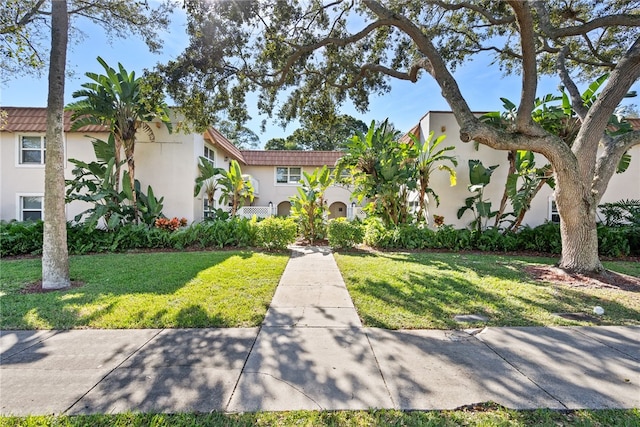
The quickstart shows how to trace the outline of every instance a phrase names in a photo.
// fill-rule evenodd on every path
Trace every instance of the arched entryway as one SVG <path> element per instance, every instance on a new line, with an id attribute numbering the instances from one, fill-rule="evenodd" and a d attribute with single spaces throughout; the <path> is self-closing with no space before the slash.
<path id="1" fill-rule="evenodd" d="M 347 215 L 347 207 L 345 203 L 339 202 L 335 202 L 330 205 L 329 210 L 329 219 L 333 219 L 341 217 L 346 217 Z"/>
<path id="2" fill-rule="evenodd" d="M 292 204 L 288 201 L 283 201 L 277 205 L 277 215 L 279 216 L 286 217 L 290 215 L 291 205 Z"/>

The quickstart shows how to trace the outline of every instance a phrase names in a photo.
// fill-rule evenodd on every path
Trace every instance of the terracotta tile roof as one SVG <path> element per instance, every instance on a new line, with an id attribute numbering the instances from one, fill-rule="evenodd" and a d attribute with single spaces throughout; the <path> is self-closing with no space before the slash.
<path id="1" fill-rule="evenodd" d="M 7 112 L 7 122 L 2 130 L 12 132 L 46 132 L 46 108 L 42 107 L 1 107 L 0 109 Z M 109 130 L 106 126 L 93 125 L 81 128 L 76 132 L 105 132 Z M 65 133 L 70 131 L 70 123 L 71 111 L 66 111 L 64 115 L 64 121 L 65 125 L 64 129 Z"/>
<path id="2" fill-rule="evenodd" d="M 399 142 L 404 143 L 408 143 L 412 142 L 412 139 L 410 138 L 409 134 L 413 134 L 416 138 L 420 139 L 420 123 L 418 123 L 408 132 L 399 139 Z"/>
<path id="3" fill-rule="evenodd" d="M 335 151 L 312 151 L 290 150 L 242 150 L 242 154 L 247 165 L 260 166 L 321 166 L 325 165 L 333 167 L 339 158 L 343 156 L 345 152 Z"/>
<path id="4" fill-rule="evenodd" d="M 213 144 L 217 146 L 222 149 L 229 154 L 229 156 L 241 163 L 247 164 L 243 157 L 243 153 L 232 143 L 216 129 L 211 126 L 205 133 L 205 139 L 209 140 Z"/>
<path id="5" fill-rule="evenodd" d="M 640 118 L 627 118 L 627 120 L 631 125 L 634 130 L 640 130 Z"/>

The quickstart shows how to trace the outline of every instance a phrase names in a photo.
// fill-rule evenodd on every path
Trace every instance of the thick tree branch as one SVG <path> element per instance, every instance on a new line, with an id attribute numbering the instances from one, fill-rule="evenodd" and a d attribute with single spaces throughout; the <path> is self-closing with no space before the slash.
<path id="1" fill-rule="evenodd" d="M 572 103 L 573 108 L 581 121 L 584 121 L 587 111 L 584 105 L 580 92 L 566 69 L 565 58 L 569 50 L 568 46 L 563 47 L 563 48 L 558 56 L 556 67 L 560 78 L 568 92 Z"/>
<path id="2" fill-rule="evenodd" d="M 46 0 L 38 0 L 29 11 L 24 14 L 15 24 L 4 28 L 0 28 L 0 34 L 7 34 L 16 32 L 19 28 L 23 27 L 33 20 L 35 19 L 36 15 L 40 14 L 42 5 L 44 4 Z"/>
<path id="3" fill-rule="evenodd" d="M 442 94 L 451 107 L 461 127 L 461 136 L 462 138 L 465 127 L 472 124 L 479 123 L 463 97 L 456 81 L 447 68 L 445 63 L 430 39 L 415 24 L 405 17 L 395 14 L 383 6 L 378 1 L 370 0 L 364 0 L 363 3 L 376 15 L 382 20 L 378 22 L 389 22 L 389 24 L 398 28 L 410 37 L 416 44 L 418 50 L 424 54 L 428 60 L 430 67 L 426 69 L 433 76 L 440 86 L 442 90 Z M 469 142 L 469 138 L 464 142 Z"/>
<path id="4" fill-rule="evenodd" d="M 583 168 L 581 178 L 587 179 L 589 172 L 594 172 L 598 143 L 615 109 L 628 92 L 628 88 L 640 78 L 640 36 L 635 41 L 618 63 L 615 69 L 611 72 L 607 83 L 585 116 L 584 120 L 576 139 L 573 150 L 577 157 L 582 159 Z"/>
<path id="5" fill-rule="evenodd" d="M 304 55 L 315 51 L 329 45 L 341 46 L 345 46 L 363 39 L 378 28 L 392 25 L 392 21 L 388 20 L 380 20 L 370 24 L 362 30 L 348 37 L 342 38 L 328 37 L 321 40 L 316 43 L 297 47 L 293 53 L 289 56 L 285 64 L 276 74 L 281 76 L 278 80 L 273 82 L 261 82 L 264 87 L 277 87 L 283 85 L 294 64 Z"/>
<path id="6" fill-rule="evenodd" d="M 636 27 L 640 26 L 640 15 L 636 14 L 620 14 L 604 16 L 584 23 L 581 25 L 568 26 L 563 28 L 554 27 L 549 18 L 549 13 L 546 7 L 547 1 L 535 1 L 533 4 L 536 9 L 542 31 L 545 35 L 551 38 L 558 38 L 582 35 L 594 30 L 614 26 L 619 26 Z"/>
<path id="7" fill-rule="evenodd" d="M 608 143 L 604 145 L 604 150 L 597 159 L 596 168 L 596 173 L 592 185 L 593 192 L 595 193 L 598 203 L 605 192 L 612 176 L 616 172 L 617 166 L 624 153 L 633 147 L 640 144 L 640 131 L 633 131 L 611 139 Z"/>
<path id="8" fill-rule="evenodd" d="M 531 114 L 534 107 L 537 87 L 537 73 L 536 56 L 534 26 L 532 14 L 528 3 L 516 0 L 510 0 L 509 3 L 515 13 L 519 29 L 520 35 L 522 55 L 522 91 L 516 119 L 516 130 L 521 131 L 530 129 L 532 122 Z"/>
<path id="9" fill-rule="evenodd" d="M 453 11 L 463 9 L 468 9 L 473 11 L 483 16 L 489 22 L 494 25 L 503 25 L 512 23 L 515 21 L 515 17 L 511 16 L 499 19 L 493 16 L 484 8 L 479 5 L 466 2 L 447 3 L 440 1 L 428 1 L 428 3 L 435 5 L 441 8 L 446 10 Z"/>

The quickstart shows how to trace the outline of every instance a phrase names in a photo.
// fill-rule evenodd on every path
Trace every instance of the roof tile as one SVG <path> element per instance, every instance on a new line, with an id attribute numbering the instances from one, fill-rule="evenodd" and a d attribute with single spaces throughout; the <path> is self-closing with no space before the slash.
<path id="1" fill-rule="evenodd" d="M 336 164 L 337 160 L 343 156 L 345 152 L 335 151 L 313 151 L 291 150 L 242 150 L 242 154 L 247 165 L 258 166 L 321 166 L 326 165 L 332 167 Z"/>
<path id="2" fill-rule="evenodd" d="M 43 107 L 2 107 L 0 109 L 7 112 L 7 121 L 2 130 L 12 132 L 46 132 L 46 115 L 47 109 Z M 107 126 L 92 125 L 81 128 L 76 132 L 108 132 Z M 70 132 L 70 123 L 71 111 L 65 111 L 64 116 L 64 132 Z"/>

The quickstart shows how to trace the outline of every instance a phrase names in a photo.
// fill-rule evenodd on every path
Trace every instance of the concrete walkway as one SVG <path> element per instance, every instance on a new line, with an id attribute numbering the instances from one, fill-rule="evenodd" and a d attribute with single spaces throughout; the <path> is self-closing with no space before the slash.
<path id="1" fill-rule="evenodd" d="M 450 331 L 428 330 L 395 331 L 363 328 L 330 251 L 324 248 L 294 248 L 261 328 L 207 329 L 28 331 L 0 331 L 0 411 L 1 415 L 111 413 L 130 411 L 154 412 L 396 408 L 401 409 L 449 409 L 491 400 L 511 408 L 550 408 L 559 409 L 640 407 L 640 327 L 487 328 L 481 331 Z"/>

